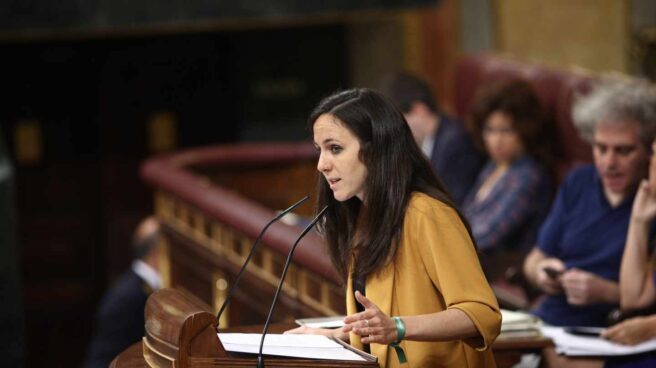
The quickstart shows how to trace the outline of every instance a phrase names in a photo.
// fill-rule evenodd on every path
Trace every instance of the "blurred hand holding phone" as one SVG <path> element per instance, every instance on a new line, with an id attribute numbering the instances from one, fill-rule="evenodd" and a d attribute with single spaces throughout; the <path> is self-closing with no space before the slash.
<path id="1" fill-rule="evenodd" d="M 556 279 L 564 272 L 563 270 L 559 270 L 551 267 L 544 267 L 543 269 L 545 272 L 550 278 L 555 280 Z"/>

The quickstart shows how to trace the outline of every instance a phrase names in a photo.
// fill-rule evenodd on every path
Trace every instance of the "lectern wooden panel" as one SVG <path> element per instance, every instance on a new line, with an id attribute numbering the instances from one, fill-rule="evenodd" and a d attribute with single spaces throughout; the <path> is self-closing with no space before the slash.
<path id="1" fill-rule="evenodd" d="M 137 350 L 134 346 L 124 352 L 112 362 L 111 367 L 122 368 L 152 367 L 157 368 L 194 368 L 255 366 L 256 362 L 252 355 L 232 354 L 227 353 L 218 338 L 215 316 L 204 309 L 204 306 L 182 292 L 172 289 L 161 289 L 149 297 L 145 310 L 146 332 L 142 344 L 142 351 Z M 346 367 L 350 368 L 377 367 L 377 363 L 371 362 L 316 360 L 266 357 L 266 367 Z"/>
<path id="2" fill-rule="evenodd" d="M 162 289 L 149 296 L 145 310 L 145 335 L 143 339 L 143 352 L 144 358 L 151 367 L 174 367 L 191 366 L 192 360 L 199 359 L 226 357 L 226 352 L 219 340 L 216 331 L 216 320 L 214 315 L 208 312 L 201 306 L 187 298 L 180 292 L 173 289 Z"/>

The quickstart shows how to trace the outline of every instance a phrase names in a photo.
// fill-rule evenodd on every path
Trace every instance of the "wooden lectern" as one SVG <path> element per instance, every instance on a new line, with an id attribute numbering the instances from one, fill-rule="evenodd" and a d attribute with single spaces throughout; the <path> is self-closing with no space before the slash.
<path id="1" fill-rule="evenodd" d="M 143 357 L 151 367 L 180 367 L 203 366 L 215 366 L 221 364 L 212 364 L 228 357 L 227 353 L 218 339 L 216 319 L 214 315 L 208 312 L 175 289 L 163 289 L 156 292 L 149 297 L 145 310 L 145 335 L 143 339 Z"/>
<path id="2" fill-rule="evenodd" d="M 146 335 L 141 343 L 134 344 L 115 358 L 109 368 L 125 368 L 172 367 L 178 368 L 195 367 L 254 367 L 257 359 L 252 355 L 226 353 L 217 336 L 215 316 L 204 308 L 201 303 L 195 302 L 180 291 L 173 289 L 163 289 L 150 296 L 145 310 L 146 324 Z M 529 352 L 538 353 L 544 348 L 552 345 L 551 340 L 543 337 L 520 339 L 498 339 L 493 345 L 497 367 L 510 367 L 519 362 L 521 355 Z M 378 367 L 377 363 L 369 362 L 295 359 L 266 356 L 266 367 L 342 367 L 349 368 Z M 230 328 L 227 332 L 237 332 L 252 333 L 261 331 L 261 326 Z M 272 325 L 270 331 L 278 333 L 293 327 L 293 325 L 276 326 Z"/>
<path id="3" fill-rule="evenodd" d="M 124 354 L 128 354 L 130 349 L 118 356 L 110 366 L 115 368 L 152 367 L 184 368 L 213 367 L 254 367 L 257 361 L 253 355 L 227 353 L 217 335 L 216 317 L 181 292 L 174 289 L 162 289 L 149 296 L 145 310 L 146 330 L 142 343 L 143 359 L 120 359 Z M 348 368 L 379 367 L 376 362 L 314 360 L 266 356 L 266 367 L 344 367 Z M 129 364 L 121 363 L 129 360 Z"/>

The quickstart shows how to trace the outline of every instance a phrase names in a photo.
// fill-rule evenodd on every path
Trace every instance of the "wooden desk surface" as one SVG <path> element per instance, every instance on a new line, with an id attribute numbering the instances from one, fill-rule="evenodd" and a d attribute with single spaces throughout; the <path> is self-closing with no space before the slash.
<path id="1" fill-rule="evenodd" d="M 500 337 L 494 342 L 492 347 L 496 364 L 498 368 L 512 367 L 516 364 L 520 362 L 522 354 L 533 353 L 541 354 L 542 349 L 553 345 L 552 339 L 541 336 L 539 337 L 513 338 L 506 338 Z"/>
<path id="2" fill-rule="evenodd" d="M 546 347 L 553 346 L 553 341 L 549 338 L 542 336 L 537 337 L 511 338 L 506 338 L 500 337 L 496 339 L 492 346 L 493 347 L 493 351 L 497 352 L 511 350 L 528 350 L 541 349 Z"/>
<path id="3" fill-rule="evenodd" d="M 538 351 L 545 347 L 553 345 L 552 340 L 544 337 L 535 337 L 533 338 L 511 339 L 505 339 L 501 338 L 496 340 L 493 345 L 493 349 L 498 368 L 510 367 L 519 361 L 521 354 L 534 351 Z M 116 357 L 109 368 L 149 368 L 143 357 L 142 342 L 138 342 L 128 348 Z M 261 333 L 262 325 L 256 325 L 254 326 L 244 326 L 229 328 L 224 331 L 226 332 L 257 333 Z M 279 333 L 298 326 L 292 324 L 271 324 L 269 331 L 272 333 Z"/>

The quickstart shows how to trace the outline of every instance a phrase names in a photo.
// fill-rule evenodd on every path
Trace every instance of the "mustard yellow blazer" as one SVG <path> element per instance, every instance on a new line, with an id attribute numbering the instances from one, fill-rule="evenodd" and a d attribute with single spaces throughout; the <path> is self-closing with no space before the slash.
<path id="1" fill-rule="evenodd" d="M 405 351 L 408 363 L 400 366 L 395 350 L 389 346 L 371 343 L 371 353 L 378 357 L 380 367 L 496 367 L 490 347 L 500 330 L 501 318 L 498 303 L 483 273 L 476 253 L 465 227 L 454 210 L 441 202 L 421 193 L 413 193 L 406 211 L 400 245 L 393 261 L 378 272 L 368 276 L 365 282 L 366 296 L 389 316 L 406 316 L 433 313 L 452 308 L 460 309 L 473 321 L 481 337 L 464 340 L 441 342 L 426 342 L 402 341 L 401 345 Z M 347 284 L 347 311 L 349 315 L 357 313 L 351 277 Z M 362 344 L 358 336 L 350 333 L 350 344 L 362 350 Z"/>

